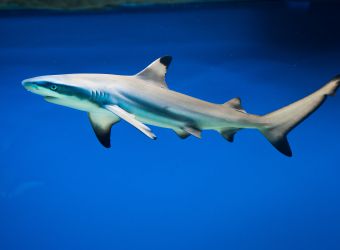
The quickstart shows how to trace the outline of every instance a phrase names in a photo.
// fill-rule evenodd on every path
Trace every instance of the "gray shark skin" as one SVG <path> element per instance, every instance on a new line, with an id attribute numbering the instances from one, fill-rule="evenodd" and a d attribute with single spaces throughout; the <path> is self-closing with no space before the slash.
<path id="1" fill-rule="evenodd" d="M 170 90 L 165 81 L 165 75 L 172 58 L 167 55 L 156 60 L 138 74 L 130 76 L 103 74 L 72 74 L 40 76 L 24 80 L 22 84 L 30 92 L 43 96 L 46 101 L 56 104 L 87 112 L 94 131 L 101 144 L 108 149 L 110 145 L 111 126 L 121 120 L 125 120 L 153 140 L 157 138 L 147 125 L 151 125 L 171 129 L 182 139 L 192 135 L 201 139 L 201 130 L 216 130 L 226 139 L 232 143 L 235 134 L 238 130 L 246 128 L 257 129 L 262 133 L 277 150 L 287 156 L 293 156 L 286 136 L 290 131 L 318 108 L 329 95 L 334 95 L 340 83 L 340 75 L 335 77 L 321 88 L 310 95 L 296 102 L 263 116 L 249 114 L 242 108 L 240 98 L 235 98 L 223 104 L 214 104 Z"/>

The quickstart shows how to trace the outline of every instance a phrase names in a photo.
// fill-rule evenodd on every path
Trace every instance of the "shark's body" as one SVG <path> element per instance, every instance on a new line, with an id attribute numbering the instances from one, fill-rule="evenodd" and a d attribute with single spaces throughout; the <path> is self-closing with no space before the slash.
<path id="1" fill-rule="evenodd" d="M 221 105 L 207 102 L 168 89 L 165 79 L 166 71 L 171 61 L 171 57 L 166 56 L 156 60 L 141 72 L 132 76 L 101 74 L 73 74 L 44 76 L 23 80 L 24 87 L 34 93 L 45 96 L 45 100 L 53 103 L 88 112 L 92 126 L 100 142 L 106 147 L 110 147 L 110 133 L 112 125 L 122 119 L 134 126 L 150 138 L 157 138 L 146 124 L 172 129 L 182 138 L 192 135 L 201 138 L 201 130 L 215 130 L 221 133 L 227 140 L 232 141 L 235 133 L 239 130 L 245 128 L 252 128 L 259 129 L 266 137 L 279 151 L 288 156 L 292 155 L 286 136 L 288 132 L 319 107 L 327 95 L 335 94 L 335 90 L 339 87 L 340 77 L 336 77 L 322 88 L 309 96 L 279 110 L 264 116 L 259 116 L 246 113 L 241 106 L 240 99 L 235 98 Z"/>

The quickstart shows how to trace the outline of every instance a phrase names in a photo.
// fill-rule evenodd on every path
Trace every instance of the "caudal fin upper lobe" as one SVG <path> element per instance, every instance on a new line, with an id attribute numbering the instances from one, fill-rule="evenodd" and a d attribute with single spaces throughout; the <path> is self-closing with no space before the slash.
<path id="1" fill-rule="evenodd" d="M 292 156 L 292 152 L 289 144 L 287 138 L 287 134 L 294 128 L 307 118 L 311 114 L 318 109 L 328 96 L 335 95 L 336 91 L 339 87 L 340 83 L 340 75 L 338 75 L 329 82 L 321 88 L 310 95 L 291 104 L 266 115 L 261 118 L 265 123 L 270 124 L 265 127 L 260 129 L 261 132 L 276 149 L 282 153 L 287 156 Z"/>

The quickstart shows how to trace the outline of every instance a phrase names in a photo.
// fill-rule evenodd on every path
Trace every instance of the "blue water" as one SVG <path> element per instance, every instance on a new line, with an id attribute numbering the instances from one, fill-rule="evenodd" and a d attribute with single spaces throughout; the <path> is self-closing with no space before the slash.
<path id="1" fill-rule="evenodd" d="M 128 10 L 124 9 L 90 13 L 0 12 L 0 112 L 1 135 L 0 150 L 0 250 L 21 249 L 124 249 L 173 250 L 210 249 L 340 249 L 340 175 L 339 152 L 340 97 L 328 98 L 322 107 L 289 135 L 294 157 L 287 158 L 276 151 L 258 131 L 242 130 L 236 136 L 234 143 L 228 143 L 217 132 L 205 131 L 201 140 L 191 137 L 182 141 L 170 130 L 152 127 L 159 140 L 152 141 L 126 123 L 120 122 L 112 128 L 112 149 L 104 149 L 97 141 L 85 113 L 44 102 L 40 97 L 24 90 L 20 83 L 24 79 L 45 74 L 93 73 L 134 74 L 159 56 L 170 54 L 174 58 L 167 75 L 167 82 L 171 89 L 216 103 L 221 103 L 240 95 L 245 109 L 251 113 L 264 114 L 305 96 L 320 87 L 340 71 L 340 5 L 330 5 L 250 4 L 151 8 Z"/>

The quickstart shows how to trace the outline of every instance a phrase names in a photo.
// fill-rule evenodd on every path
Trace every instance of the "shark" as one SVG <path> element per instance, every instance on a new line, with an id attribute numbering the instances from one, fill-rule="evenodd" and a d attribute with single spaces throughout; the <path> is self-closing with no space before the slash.
<path id="1" fill-rule="evenodd" d="M 97 138 L 102 145 L 107 148 L 111 148 L 111 129 L 113 125 L 122 120 L 130 124 L 152 140 L 157 138 L 148 125 L 171 129 L 182 139 L 192 136 L 200 138 L 203 130 L 213 130 L 219 132 L 228 142 L 233 142 L 235 134 L 242 129 L 258 129 L 270 143 L 280 152 L 288 157 L 292 156 L 292 151 L 287 138 L 288 133 L 322 105 L 327 96 L 335 95 L 340 83 L 340 74 L 334 77 L 322 87 L 311 94 L 293 103 L 265 115 L 250 114 L 242 107 L 240 98 L 236 97 L 222 104 L 212 103 L 171 90 L 166 83 L 165 78 L 168 68 L 172 60 L 172 56 L 164 56 L 157 59 L 137 74 L 133 75 L 91 74 L 84 73 L 80 74 L 67 74 L 39 76 L 22 81 L 22 85 L 26 90 L 44 97 L 47 102 L 87 112 L 92 127 Z"/>

